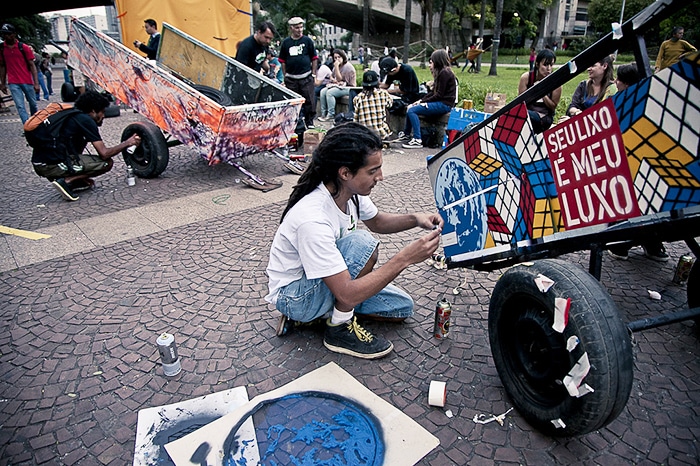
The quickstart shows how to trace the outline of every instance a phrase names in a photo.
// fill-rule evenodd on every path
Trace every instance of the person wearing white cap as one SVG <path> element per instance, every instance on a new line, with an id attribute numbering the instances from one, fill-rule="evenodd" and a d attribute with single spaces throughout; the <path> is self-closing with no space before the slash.
<path id="1" fill-rule="evenodd" d="M 305 102 L 302 106 L 306 126 L 312 129 L 315 115 L 316 101 L 315 103 L 314 80 L 318 62 L 318 58 L 313 41 L 307 36 L 303 36 L 304 20 L 299 17 L 293 17 L 288 22 L 291 32 L 291 36 L 284 39 L 280 47 L 279 60 L 282 65 L 285 86 L 305 98 Z"/>

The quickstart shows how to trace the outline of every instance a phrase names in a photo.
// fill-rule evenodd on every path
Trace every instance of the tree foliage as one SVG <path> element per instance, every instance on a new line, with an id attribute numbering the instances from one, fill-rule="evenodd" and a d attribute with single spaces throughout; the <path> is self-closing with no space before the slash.
<path id="1" fill-rule="evenodd" d="M 34 15 L 26 16 L 4 19 L 0 19 L 1 24 L 7 23 L 11 24 L 16 28 L 18 37 L 21 42 L 28 44 L 37 52 L 41 52 L 52 38 L 51 32 L 51 26 L 48 20 L 44 17 L 35 13 Z"/>

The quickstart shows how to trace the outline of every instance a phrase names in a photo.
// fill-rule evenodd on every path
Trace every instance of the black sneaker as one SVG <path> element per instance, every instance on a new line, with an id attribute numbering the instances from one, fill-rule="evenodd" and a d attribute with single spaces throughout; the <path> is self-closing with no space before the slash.
<path id="1" fill-rule="evenodd" d="M 659 243 L 653 243 L 649 244 L 643 245 L 645 256 L 655 261 L 664 262 L 668 260 L 669 256 L 666 252 L 663 244 Z"/>
<path id="2" fill-rule="evenodd" d="M 303 327 L 312 327 L 323 323 L 326 321 L 322 318 L 315 319 L 310 322 L 302 322 L 293 320 L 284 315 L 282 315 L 279 320 L 276 330 L 276 335 L 280 337 L 284 336 L 290 333 L 295 329 Z"/>
<path id="3" fill-rule="evenodd" d="M 65 200 L 70 201 L 76 201 L 80 198 L 74 194 L 71 190 L 68 185 L 62 177 L 53 181 L 52 184 L 59 192 Z"/>
<path id="4" fill-rule="evenodd" d="M 400 131 L 397 136 L 397 138 L 393 141 L 396 142 L 409 142 L 412 138 L 412 136 L 410 135 L 405 134 L 403 131 Z"/>
<path id="5" fill-rule="evenodd" d="M 375 336 L 358 324 L 354 316 L 350 321 L 340 324 L 334 325 L 330 323 L 330 319 L 327 320 L 324 341 L 324 345 L 331 351 L 356 357 L 366 359 L 375 359 L 383 357 L 390 353 L 393 349 L 393 344 L 384 338 Z"/>

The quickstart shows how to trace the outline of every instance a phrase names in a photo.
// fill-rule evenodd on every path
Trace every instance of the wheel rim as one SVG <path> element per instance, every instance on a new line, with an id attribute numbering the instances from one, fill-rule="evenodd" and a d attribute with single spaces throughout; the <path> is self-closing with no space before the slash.
<path id="1" fill-rule="evenodd" d="M 133 153 L 129 155 L 130 162 L 133 168 L 136 168 L 144 170 L 149 167 L 153 149 L 151 146 L 149 139 L 144 137 L 140 132 L 136 131 L 135 133 L 142 137 L 141 143 L 136 147 Z M 130 133 L 127 138 L 131 136 Z"/>
<path id="2" fill-rule="evenodd" d="M 569 396 L 561 381 L 570 368 L 570 360 L 563 335 L 552 329 L 552 316 L 543 303 L 537 301 L 526 295 L 515 297 L 507 303 L 506 310 L 499 324 L 500 344 L 502 348 L 502 354 L 506 355 L 505 362 L 513 374 L 518 374 L 515 383 L 519 385 L 519 391 L 533 404 L 545 409 L 557 406 Z"/>

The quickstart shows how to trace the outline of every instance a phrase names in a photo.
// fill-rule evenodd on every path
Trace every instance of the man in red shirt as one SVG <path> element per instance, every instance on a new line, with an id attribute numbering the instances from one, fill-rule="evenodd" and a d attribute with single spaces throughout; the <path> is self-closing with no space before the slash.
<path id="1" fill-rule="evenodd" d="M 22 49 L 20 50 L 15 27 L 10 24 L 4 24 L 0 29 L 0 34 L 4 41 L 1 45 L 0 58 L 0 89 L 4 94 L 8 94 L 8 86 L 20 117 L 23 123 L 33 114 L 37 112 L 36 96 L 39 91 L 39 82 L 32 49 L 28 45 L 21 43 Z M 24 102 L 25 96 L 29 104 L 30 115 L 27 113 Z"/>

